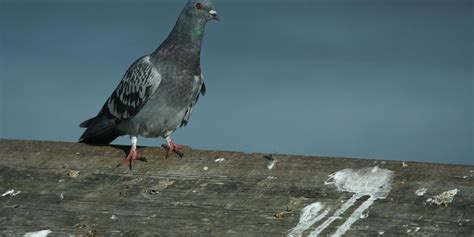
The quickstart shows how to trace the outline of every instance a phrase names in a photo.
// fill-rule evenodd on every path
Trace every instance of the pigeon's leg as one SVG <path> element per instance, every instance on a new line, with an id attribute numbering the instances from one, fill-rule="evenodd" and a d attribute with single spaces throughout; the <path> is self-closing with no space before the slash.
<path id="1" fill-rule="evenodd" d="M 132 168 L 132 161 L 137 159 L 138 158 L 137 145 L 138 138 L 134 136 L 131 136 L 131 144 L 132 142 L 131 148 L 127 157 L 124 161 L 124 163 L 129 165 L 130 171 Z"/>
<path id="2" fill-rule="evenodd" d="M 191 147 L 184 145 L 182 145 L 174 143 L 170 136 L 167 136 L 166 138 L 167 144 L 163 146 L 167 149 L 167 153 L 166 157 L 167 157 L 169 152 L 171 151 L 175 153 L 180 157 L 182 157 L 185 155 L 180 151 L 178 150 L 183 149 L 187 149 Z"/>

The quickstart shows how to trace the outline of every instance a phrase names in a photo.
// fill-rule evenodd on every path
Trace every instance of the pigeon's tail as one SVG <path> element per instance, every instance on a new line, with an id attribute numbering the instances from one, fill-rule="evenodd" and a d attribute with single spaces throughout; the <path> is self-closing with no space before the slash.
<path id="1" fill-rule="evenodd" d="M 117 138 L 117 137 L 122 135 L 115 129 L 115 123 L 110 119 L 103 115 L 97 115 L 99 116 L 87 120 L 80 124 L 80 127 L 85 127 L 87 128 L 80 138 L 78 142 L 101 145 L 104 144 L 108 144 Z"/>
<path id="2" fill-rule="evenodd" d="M 94 118 L 91 118 L 83 122 L 79 125 L 79 127 L 84 128 L 88 128 L 96 118 L 97 117 L 92 117 Z"/>

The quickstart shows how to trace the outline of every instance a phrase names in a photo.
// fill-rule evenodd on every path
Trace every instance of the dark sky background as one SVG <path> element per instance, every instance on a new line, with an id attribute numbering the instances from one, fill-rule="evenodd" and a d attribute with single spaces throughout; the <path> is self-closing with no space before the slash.
<path id="1" fill-rule="evenodd" d="M 474 164 L 473 53 L 473 6 L 470 0 L 284 0 L 213 0 L 223 22 L 211 22 L 207 25 L 202 54 L 202 65 L 208 92 L 198 103 L 189 125 L 173 134 L 175 141 L 197 148 L 257 152 L 350 157 L 464 164 Z M 77 124 L 95 115 L 117 84 L 130 64 L 137 58 L 153 51 L 168 34 L 186 0 L 0 0 L 0 138 L 76 141 L 83 131 Z M 158 146 L 163 143 L 163 139 L 139 139 L 139 145 Z M 129 145 L 129 137 L 123 137 L 115 142 Z"/>

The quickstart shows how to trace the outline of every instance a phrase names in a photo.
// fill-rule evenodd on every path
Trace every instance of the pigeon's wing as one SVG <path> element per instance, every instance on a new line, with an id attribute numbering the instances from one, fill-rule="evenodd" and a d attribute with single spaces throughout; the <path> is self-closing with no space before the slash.
<path id="1" fill-rule="evenodd" d="M 104 108 L 108 109 L 109 113 L 119 120 L 125 120 L 131 118 L 139 112 L 139 111 L 146 103 L 156 91 L 160 84 L 161 80 L 161 76 L 154 65 L 150 61 L 150 56 L 145 56 L 134 62 L 127 71 L 118 86 L 106 102 Z"/>
<path id="2" fill-rule="evenodd" d="M 204 81 L 202 80 L 202 86 L 201 84 L 200 94 L 204 96 L 206 93 L 206 87 Z M 198 95 L 198 97 L 197 100 L 199 97 Z M 200 77 L 202 78 L 202 76 Z"/>
<path id="3" fill-rule="evenodd" d="M 196 96 L 187 109 L 184 116 L 182 121 L 181 122 L 180 127 L 182 127 L 186 126 L 191 116 L 193 108 L 198 101 L 199 100 L 199 96 L 202 95 L 204 96 L 206 92 L 206 87 L 204 83 L 203 77 L 202 73 L 201 76 L 199 79 L 200 84 L 199 85 L 198 92 L 196 95 Z"/>

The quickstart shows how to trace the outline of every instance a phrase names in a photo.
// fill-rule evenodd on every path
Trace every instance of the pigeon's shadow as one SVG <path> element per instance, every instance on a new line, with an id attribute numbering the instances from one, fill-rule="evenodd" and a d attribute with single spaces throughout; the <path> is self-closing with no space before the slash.
<path id="1" fill-rule="evenodd" d="M 109 146 L 116 149 L 122 150 L 125 154 L 124 158 L 125 156 L 126 158 L 129 153 L 131 149 L 131 146 L 121 145 L 107 145 Z"/>

